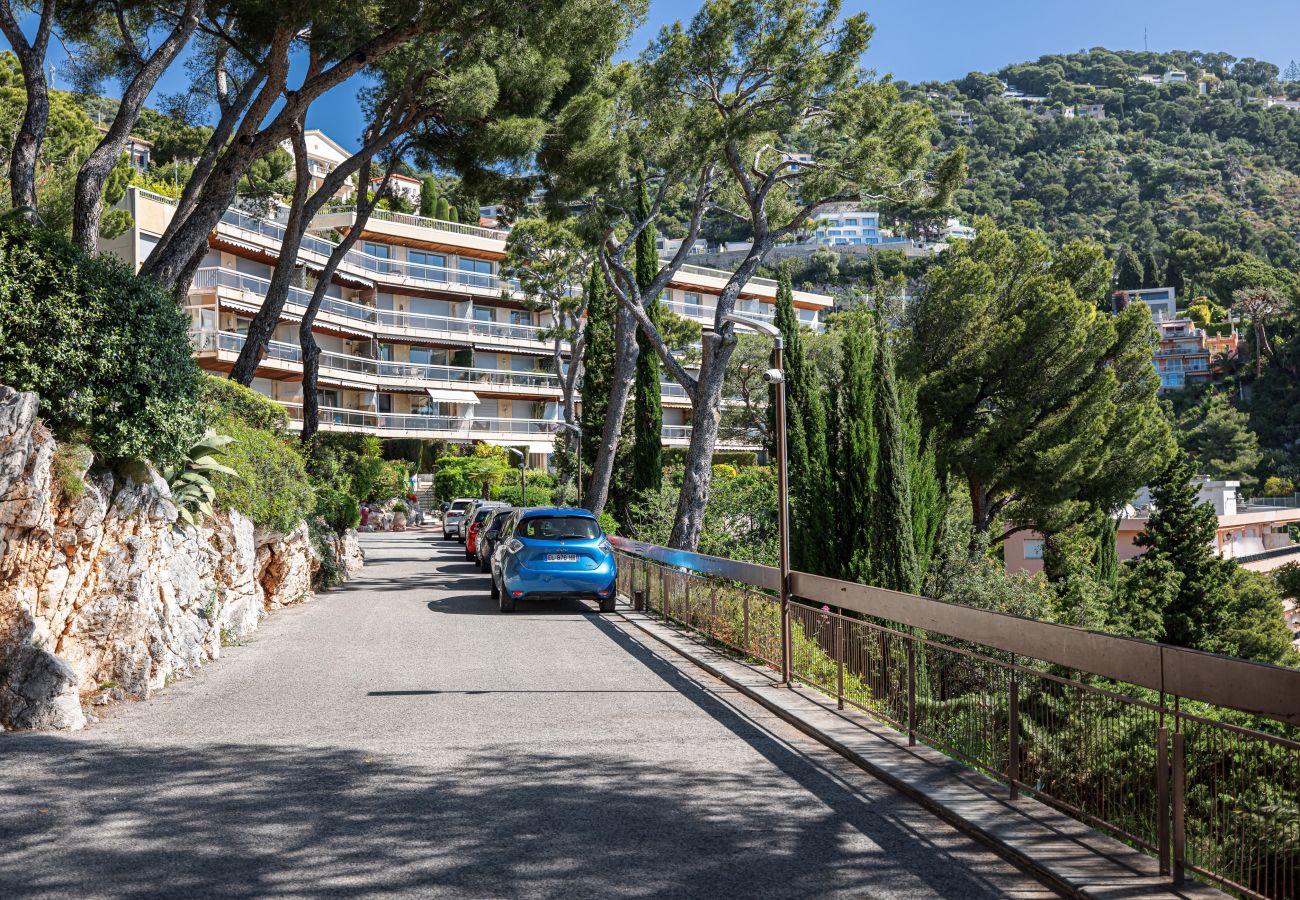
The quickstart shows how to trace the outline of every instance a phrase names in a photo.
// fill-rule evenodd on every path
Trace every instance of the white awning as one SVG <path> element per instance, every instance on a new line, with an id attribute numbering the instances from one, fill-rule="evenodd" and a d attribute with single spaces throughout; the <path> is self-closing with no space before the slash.
<path id="1" fill-rule="evenodd" d="M 425 388 L 426 392 L 431 399 L 437 401 L 474 405 L 480 402 L 478 396 L 471 391 L 446 388 Z"/>

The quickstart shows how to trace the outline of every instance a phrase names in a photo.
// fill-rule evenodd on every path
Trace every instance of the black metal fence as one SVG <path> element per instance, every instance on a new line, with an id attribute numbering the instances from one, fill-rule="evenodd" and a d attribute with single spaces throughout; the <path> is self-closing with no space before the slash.
<path id="1" fill-rule="evenodd" d="M 800 573 L 791 574 L 791 676 L 909 735 L 1008 784 L 1011 799 L 1026 792 L 1155 856 L 1176 884 L 1189 872 L 1243 896 L 1300 899 L 1300 671 L 1047 623 Z M 779 576 L 775 569 L 616 539 L 620 592 L 642 608 L 699 632 L 749 659 L 782 671 Z"/>

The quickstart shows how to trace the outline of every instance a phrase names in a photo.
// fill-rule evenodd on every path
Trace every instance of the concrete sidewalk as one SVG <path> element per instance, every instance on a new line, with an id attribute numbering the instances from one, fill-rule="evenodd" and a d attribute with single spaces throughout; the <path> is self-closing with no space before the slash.
<path id="1" fill-rule="evenodd" d="M 810 687 L 783 688 L 770 670 L 745 664 L 688 631 L 665 624 L 664 620 L 620 606 L 624 618 L 631 624 L 887 784 L 899 790 L 956 827 L 980 839 L 1004 857 L 1034 872 L 1065 895 L 1095 898 L 1174 897 L 1221 898 L 1226 894 L 1191 879 L 1176 890 L 1168 876 L 1159 875 L 1157 860 L 1028 796 L 1011 802 L 1006 786 L 927 746 L 908 746 L 907 736 L 858 711 L 837 709 L 834 699 Z"/>

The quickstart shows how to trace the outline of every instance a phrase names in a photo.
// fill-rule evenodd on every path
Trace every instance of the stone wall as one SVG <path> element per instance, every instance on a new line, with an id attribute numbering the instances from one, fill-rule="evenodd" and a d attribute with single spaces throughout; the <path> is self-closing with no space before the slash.
<path id="1" fill-rule="evenodd" d="M 86 476 L 84 492 L 74 501 L 66 498 L 53 469 L 56 443 L 37 417 L 38 397 L 0 385 L 0 726 L 12 728 L 81 728 L 85 723 L 83 704 L 101 696 L 146 698 L 162 686 L 220 656 L 222 645 L 254 632 L 267 611 L 311 598 L 312 578 L 319 565 L 305 524 L 287 536 L 260 532 L 240 513 L 224 513 L 198 527 L 181 527 L 165 481 L 147 467 L 129 477 L 104 472 Z M 354 572 L 362 562 L 354 534 L 334 541 L 336 557 Z"/>

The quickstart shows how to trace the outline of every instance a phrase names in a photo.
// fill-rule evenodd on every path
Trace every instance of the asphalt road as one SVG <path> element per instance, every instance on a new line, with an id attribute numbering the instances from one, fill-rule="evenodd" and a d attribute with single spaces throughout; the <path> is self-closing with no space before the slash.
<path id="1" fill-rule="evenodd" d="M 791 897 L 1050 897 L 1034 879 L 638 633 L 616 616 L 597 616 L 580 604 L 524 605 L 513 615 L 498 614 L 482 577 L 453 545 L 419 532 L 365 537 L 370 562 L 362 578 L 309 604 L 275 614 L 252 641 L 146 703 L 126 703 L 81 735 L 0 733 L 0 897 Z"/>

